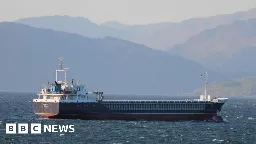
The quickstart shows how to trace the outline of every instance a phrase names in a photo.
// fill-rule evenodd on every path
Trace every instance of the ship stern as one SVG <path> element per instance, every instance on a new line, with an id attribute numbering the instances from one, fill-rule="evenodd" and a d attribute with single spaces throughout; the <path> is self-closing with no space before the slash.
<path id="1" fill-rule="evenodd" d="M 35 114 L 40 116 L 42 117 L 49 118 L 57 116 L 59 113 L 59 101 L 52 99 L 33 99 L 34 108 L 34 112 Z"/>

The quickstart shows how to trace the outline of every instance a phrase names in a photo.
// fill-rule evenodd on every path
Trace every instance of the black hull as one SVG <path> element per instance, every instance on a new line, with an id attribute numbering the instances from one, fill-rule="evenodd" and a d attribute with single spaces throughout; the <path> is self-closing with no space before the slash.
<path id="1" fill-rule="evenodd" d="M 189 120 L 208 121 L 222 121 L 222 118 L 216 114 L 91 114 L 81 115 L 77 114 L 79 115 L 57 115 L 47 118 L 56 119 L 73 119 L 92 120 L 138 120 L 157 121 L 172 121 Z"/>
<path id="2" fill-rule="evenodd" d="M 166 121 L 189 120 L 194 120 L 221 121 L 222 119 L 218 114 L 222 107 L 223 103 L 217 104 L 219 103 L 211 104 L 213 103 L 204 104 L 203 108 L 199 110 L 191 109 L 182 109 L 180 106 L 180 109 L 165 109 L 163 106 L 162 108 L 146 109 L 146 108 L 142 110 L 141 108 L 137 109 L 123 109 L 122 107 L 119 109 L 111 108 L 108 103 L 103 104 L 99 103 L 67 103 L 45 102 L 34 102 L 35 113 L 43 117 L 58 119 L 69 119 L 102 120 L 149 120 Z M 177 105 L 175 102 L 173 105 Z"/>

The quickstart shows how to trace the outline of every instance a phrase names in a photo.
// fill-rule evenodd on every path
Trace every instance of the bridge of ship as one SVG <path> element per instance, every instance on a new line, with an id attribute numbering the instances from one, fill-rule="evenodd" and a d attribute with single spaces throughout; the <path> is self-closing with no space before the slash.
<path id="1" fill-rule="evenodd" d="M 88 100 L 88 94 L 92 93 L 98 96 L 97 98 L 98 100 L 99 101 L 103 99 L 103 92 L 94 91 L 92 92 L 88 92 L 84 85 L 80 84 L 78 84 L 78 80 L 72 79 L 72 82 L 67 82 L 67 72 L 69 68 L 63 68 L 63 58 L 60 58 L 61 62 L 60 65 L 60 69 L 57 69 L 55 73 L 56 75 L 55 83 L 51 83 L 51 85 L 48 81 L 48 86 L 44 86 L 45 88 L 41 90 L 42 91 L 38 94 L 39 98 L 34 101 L 53 100 L 61 100 L 63 101 L 68 100 L 66 101 L 75 100 Z M 61 73 L 59 72 L 64 72 L 64 79 L 63 81 L 59 81 L 58 78 L 58 73 Z"/>

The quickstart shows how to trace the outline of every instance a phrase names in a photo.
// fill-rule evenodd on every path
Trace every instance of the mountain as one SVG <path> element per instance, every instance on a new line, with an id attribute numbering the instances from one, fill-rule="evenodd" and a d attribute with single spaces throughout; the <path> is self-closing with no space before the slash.
<path id="1" fill-rule="evenodd" d="M 100 90 L 109 93 L 158 94 L 175 94 L 180 91 L 189 92 L 200 86 L 203 82 L 199 75 L 205 70 L 202 66 L 196 63 L 176 56 L 172 56 L 165 52 L 157 51 L 149 48 L 143 45 L 136 44 L 131 42 L 109 37 L 102 39 L 88 38 L 75 34 L 45 29 L 41 29 L 15 23 L 4 22 L 0 24 L 0 64 L 1 70 L 0 79 L 1 81 L 0 86 L 1 90 L 6 90 L 27 91 L 32 92 L 41 88 L 43 84 L 54 80 L 55 70 L 59 63 L 58 57 L 63 56 L 65 59 L 65 67 L 71 68 L 67 79 L 77 78 L 83 83 L 88 85 L 89 90 Z M 216 72 L 209 71 L 210 77 L 210 81 L 215 81 L 224 78 Z"/>
<path id="2" fill-rule="evenodd" d="M 231 24 L 219 26 L 217 28 L 206 30 L 197 35 L 192 37 L 188 39 L 185 43 L 177 45 L 169 51 L 172 54 L 180 56 L 198 62 L 207 67 L 216 71 L 223 72 L 247 72 L 256 73 L 256 68 L 251 65 L 252 62 L 256 60 L 255 58 L 256 50 L 256 18 L 252 19 L 239 21 L 236 21 Z"/>
<path id="3" fill-rule="evenodd" d="M 107 21 L 109 22 L 105 22 L 101 24 L 100 25 L 100 26 L 105 27 L 107 27 L 119 30 L 125 30 L 123 31 L 129 30 L 129 25 L 125 25 L 115 21 Z"/>
<path id="4" fill-rule="evenodd" d="M 118 37 L 123 35 L 126 34 L 119 30 L 112 28 L 100 26 L 90 21 L 89 19 L 81 17 L 60 16 L 59 16 L 46 16 L 42 17 L 37 17 L 27 18 L 15 21 L 18 23 L 24 24 L 32 26 L 39 28 L 43 28 L 56 30 L 66 32 L 80 34 L 87 37 L 95 38 L 99 38 L 109 36 L 116 36 Z"/>
<path id="5" fill-rule="evenodd" d="M 213 96 L 256 96 L 256 77 L 245 77 L 243 78 L 237 78 L 230 80 L 213 83 L 208 86 L 209 93 Z M 202 87 L 194 91 L 196 92 L 194 93 L 198 94 L 202 93 L 204 90 L 204 88 Z"/>
<path id="6" fill-rule="evenodd" d="M 130 41 L 141 44 L 143 44 L 151 48 L 159 50 L 167 50 L 177 44 L 183 43 L 192 36 L 194 36 L 198 34 L 204 30 L 214 28 L 218 26 L 232 23 L 237 20 L 246 20 L 252 18 L 256 18 L 256 8 L 248 11 L 243 11 L 231 14 L 226 14 L 208 17 L 206 18 L 194 18 L 176 23 L 168 23 L 170 22 L 153 24 L 143 25 L 123 25 L 119 23 L 115 22 L 107 22 L 100 25 L 95 24 L 91 22 L 85 18 L 76 18 L 65 16 L 56 16 L 38 17 L 22 19 L 16 21 L 16 22 L 40 28 L 50 28 L 55 30 L 59 30 L 67 32 L 78 33 L 84 36 L 95 38 L 109 36 Z"/>

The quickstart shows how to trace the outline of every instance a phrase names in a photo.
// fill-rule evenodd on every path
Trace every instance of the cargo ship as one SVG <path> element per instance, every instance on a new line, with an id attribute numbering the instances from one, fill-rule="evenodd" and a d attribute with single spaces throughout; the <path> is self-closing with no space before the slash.
<path id="1" fill-rule="evenodd" d="M 198 120 L 223 121 L 219 113 L 223 105 L 229 99 L 225 98 L 217 98 L 211 99 L 210 95 L 207 95 L 207 71 L 205 74 L 206 78 L 205 83 L 205 93 L 198 99 L 170 100 L 110 100 L 104 99 L 103 92 L 99 91 L 95 91 L 89 92 L 85 86 L 86 85 L 79 84 L 77 80 L 73 79 L 69 83 L 67 80 L 67 74 L 68 68 L 63 68 L 63 58 L 61 58 L 60 68 L 55 71 L 56 75 L 55 83 L 50 83 L 39 91 L 37 99 L 33 99 L 34 109 L 35 114 L 42 117 L 66 119 L 84 119 L 105 120 L 109 119 L 116 120 L 162 120 L 166 121 L 179 120 Z M 58 80 L 58 73 L 64 73 L 64 80 Z"/>

